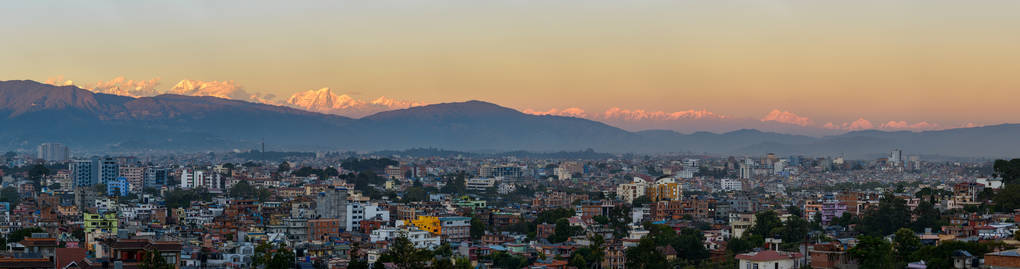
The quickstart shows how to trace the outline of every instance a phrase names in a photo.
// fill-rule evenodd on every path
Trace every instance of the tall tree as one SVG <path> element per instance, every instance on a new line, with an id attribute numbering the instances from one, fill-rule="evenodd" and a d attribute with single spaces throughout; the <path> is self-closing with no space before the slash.
<path id="1" fill-rule="evenodd" d="M 895 268 L 892 259 L 892 250 L 889 243 L 881 237 L 875 237 L 866 235 L 858 237 L 858 244 L 847 252 L 854 258 L 859 260 L 862 268 Z"/>
<path id="2" fill-rule="evenodd" d="M 166 262 L 165 258 L 162 255 L 159 250 L 155 249 L 150 250 L 152 251 L 147 251 L 143 257 L 141 263 L 139 264 L 139 268 L 144 269 L 172 269 L 176 267 Z"/>
<path id="3" fill-rule="evenodd" d="M 472 216 L 470 224 L 470 235 L 473 240 L 480 240 L 485 233 L 486 229 L 486 224 L 477 216 Z"/>
<path id="4" fill-rule="evenodd" d="M 878 236 L 883 236 L 891 234 L 901 227 L 909 227 L 911 215 L 905 201 L 891 193 L 885 193 L 879 202 L 878 206 L 865 212 L 857 231 L 867 235 Z"/>
<path id="5" fill-rule="evenodd" d="M 425 263 L 431 259 L 429 251 L 417 249 L 410 240 L 405 237 L 401 236 L 394 239 L 393 244 L 389 249 L 388 254 L 392 256 L 393 261 L 399 268 L 406 269 L 415 269 L 426 268 Z"/>
<path id="6" fill-rule="evenodd" d="M 266 266 L 266 269 L 283 269 L 294 268 L 296 259 L 295 254 L 292 250 L 282 247 L 278 248 Z"/>
<path id="7" fill-rule="evenodd" d="M 911 258 L 915 252 L 919 250 L 921 246 L 920 239 L 915 234 L 913 230 L 905 228 L 900 228 L 895 234 L 892 248 L 893 247 L 895 251 L 895 258 L 902 263 L 911 262 Z"/>
<path id="8" fill-rule="evenodd" d="M 1003 179 L 1004 187 L 995 194 L 993 200 L 996 204 L 998 211 L 1008 211 L 1013 209 L 1020 208 L 1020 181 L 1020 159 L 1013 159 L 1008 161 L 1004 160 L 995 160 L 993 167 L 996 175 Z"/>
<path id="9" fill-rule="evenodd" d="M 758 235 L 764 238 L 771 238 L 779 231 L 776 229 L 782 227 L 782 223 L 775 211 L 768 211 L 760 212 L 755 215 L 755 224 L 746 232 L 754 235 Z"/>

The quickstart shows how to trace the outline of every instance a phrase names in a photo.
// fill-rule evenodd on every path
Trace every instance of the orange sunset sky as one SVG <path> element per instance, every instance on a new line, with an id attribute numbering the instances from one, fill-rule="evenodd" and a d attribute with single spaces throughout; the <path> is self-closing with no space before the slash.
<path id="1" fill-rule="evenodd" d="M 1020 1 L 598 1 L 380 1 L 19 1 L 0 8 L 0 73 L 3 79 L 27 79 L 92 88 L 117 87 L 155 93 L 167 92 L 184 80 L 197 84 L 210 83 L 255 97 L 253 101 L 284 103 L 295 93 L 324 88 L 368 103 L 382 96 L 410 105 L 479 99 L 532 113 L 571 115 L 603 120 L 626 113 L 629 119 L 667 121 L 672 117 L 717 117 L 775 121 L 793 125 L 848 130 L 866 120 L 873 129 L 937 129 L 1020 121 Z M 656 128 L 652 123 L 633 128 Z"/>

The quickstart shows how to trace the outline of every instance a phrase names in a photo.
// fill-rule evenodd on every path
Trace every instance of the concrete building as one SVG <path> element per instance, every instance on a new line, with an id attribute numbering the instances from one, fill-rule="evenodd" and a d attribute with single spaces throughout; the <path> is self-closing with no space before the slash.
<path id="1" fill-rule="evenodd" d="M 140 192 L 144 185 L 144 167 L 137 166 L 133 165 L 120 166 L 119 176 L 125 178 L 130 185 L 130 190 L 133 192 Z"/>
<path id="2" fill-rule="evenodd" d="M 209 173 L 206 171 L 190 169 L 183 169 L 180 174 L 180 187 L 185 189 L 198 188 L 202 187 L 211 190 L 219 190 L 225 188 L 223 178 L 218 173 Z"/>
<path id="3" fill-rule="evenodd" d="M 724 191 L 741 191 L 743 188 L 743 184 L 741 180 L 735 179 L 724 178 L 720 180 L 720 189 Z"/>
<path id="4" fill-rule="evenodd" d="M 142 188 L 146 187 L 159 188 L 166 185 L 168 176 L 169 169 L 161 167 L 149 167 L 144 169 L 143 176 L 144 180 Z"/>
<path id="5" fill-rule="evenodd" d="M 316 198 L 316 208 L 315 210 L 316 218 L 321 219 L 327 218 L 330 219 L 338 219 L 347 220 L 347 198 L 348 196 L 346 188 L 331 188 L 319 193 Z M 351 227 L 348 227 L 346 222 L 342 223 L 340 228 L 344 231 L 349 231 Z"/>
<path id="6" fill-rule="evenodd" d="M 736 255 L 736 258 L 739 262 L 739 268 L 776 269 L 788 269 L 803 268 L 805 265 L 803 261 L 803 254 L 795 252 L 783 252 L 771 250 L 763 250 L 765 251 L 753 252 Z"/>
<path id="7" fill-rule="evenodd" d="M 363 220 L 370 220 L 374 219 L 381 220 L 388 223 L 390 219 L 390 212 L 385 208 L 381 207 L 377 204 L 361 203 L 356 202 L 347 204 L 345 224 L 349 231 L 360 228 L 360 222 Z"/>
<path id="8" fill-rule="evenodd" d="M 330 241 L 330 238 L 335 237 L 339 237 L 341 224 L 344 222 L 339 219 L 331 218 L 325 218 L 321 219 L 307 220 L 308 230 L 308 239 L 312 241 Z"/>
<path id="9" fill-rule="evenodd" d="M 668 200 L 670 201 L 682 199 L 682 187 L 674 178 L 666 177 L 657 180 L 647 188 L 646 194 L 649 199 L 654 202 Z"/>
<path id="10" fill-rule="evenodd" d="M 71 172 L 71 177 L 76 187 L 89 187 L 98 184 L 100 181 L 100 162 L 96 157 L 91 159 L 85 159 L 73 160 L 69 165 L 69 169 Z"/>
<path id="11" fill-rule="evenodd" d="M 129 194 L 130 184 L 125 177 L 118 177 L 117 179 L 112 181 L 106 182 L 106 188 L 107 196 L 126 196 Z"/>
<path id="12" fill-rule="evenodd" d="M 100 162 L 100 173 L 99 182 L 103 182 L 103 183 L 115 180 L 120 176 L 120 165 L 116 159 L 107 157 L 108 158 L 103 158 Z"/>
<path id="13" fill-rule="evenodd" d="M 465 181 L 465 186 L 467 190 L 484 190 L 495 187 L 496 179 L 494 178 L 472 178 Z"/>
<path id="14" fill-rule="evenodd" d="M 62 144 L 56 143 L 43 143 L 38 146 L 37 151 L 37 158 L 49 162 L 63 162 L 68 160 L 70 156 L 68 147 Z"/>
<path id="15" fill-rule="evenodd" d="M 627 183 L 618 185 L 616 192 L 618 198 L 629 203 L 633 203 L 633 200 L 641 196 L 646 194 L 648 183 L 647 181 L 640 177 L 634 177 L 631 183 Z"/>

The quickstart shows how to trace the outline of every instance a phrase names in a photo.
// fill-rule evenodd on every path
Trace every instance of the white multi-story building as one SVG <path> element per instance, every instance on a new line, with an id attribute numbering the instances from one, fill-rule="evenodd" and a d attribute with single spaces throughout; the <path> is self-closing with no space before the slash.
<path id="1" fill-rule="evenodd" d="M 645 195 L 648 185 L 647 181 L 642 178 L 638 177 L 633 177 L 632 183 L 620 184 L 617 188 L 616 193 L 618 198 L 628 203 L 632 203 L 635 198 Z"/>
<path id="2" fill-rule="evenodd" d="M 889 162 L 894 166 L 901 166 L 903 161 L 902 154 L 902 150 L 898 149 L 894 149 L 891 153 L 890 155 Z"/>
<path id="3" fill-rule="evenodd" d="M 515 191 L 516 191 L 516 185 L 511 183 L 502 183 L 498 186 L 497 191 L 499 194 L 504 195 L 509 194 Z"/>
<path id="4" fill-rule="evenodd" d="M 180 172 L 180 176 L 179 180 L 181 188 L 186 189 L 196 188 L 202 186 L 202 182 L 204 181 L 205 174 L 203 171 L 190 169 L 184 169 Z"/>
<path id="5" fill-rule="evenodd" d="M 724 178 L 720 180 L 720 188 L 724 191 L 741 191 L 742 189 L 742 181 L 735 179 Z"/>
<path id="6" fill-rule="evenodd" d="M 382 241 L 388 241 L 399 236 L 402 236 L 410 240 L 416 248 L 420 248 L 433 249 L 439 246 L 441 241 L 439 237 L 435 236 L 428 232 L 424 231 L 412 226 L 406 226 L 401 229 L 389 227 L 377 229 L 373 230 L 370 236 L 370 241 L 374 243 Z"/>
<path id="7" fill-rule="evenodd" d="M 213 173 L 207 173 L 206 171 L 191 169 L 183 169 L 180 174 L 180 188 L 187 189 L 203 187 L 210 190 L 219 190 L 224 188 L 223 181 L 219 174 Z"/>
<path id="8" fill-rule="evenodd" d="M 465 181 L 465 186 L 467 190 L 484 190 L 495 187 L 496 178 L 472 178 Z"/>
<path id="9" fill-rule="evenodd" d="M 377 203 L 362 203 L 354 202 L 347 204 L 346 223 L 347 230 L 355 230 L 360 228 L 360 221 L 364 220 L 379 219 L 388 222 L 390 219 L 390 212 L 384 208 L 380 207 Z"/>

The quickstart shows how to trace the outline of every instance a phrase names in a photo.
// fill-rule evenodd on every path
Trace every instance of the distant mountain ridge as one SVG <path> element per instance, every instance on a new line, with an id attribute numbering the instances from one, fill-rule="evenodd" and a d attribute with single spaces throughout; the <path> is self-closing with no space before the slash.
<path id="1" fill-rule="evenodd" d="M 686 134 L 662 130 L 631 132 L 596 121 L 571 117 L 527 114 L 491 103 L 477 101 L 437 104 L 380 112 L 357 119 L 306 111 L 293 108 L 211 97 L 200 97 L 168 94 L 137 98 L 90 92 L 73 86 L 56 86 L 25 80 L 19 81 L 0 81 L 0 149 L 30 149 L 43 142 L 63 142 L 75 149 L 100 152 L 189 151 L 216 151 L 254 148 L 263 141 L 273 147 L 291 150 L 324 151 L 350 150 L 363 151 L 403 150 L 417 148 L 435 148 L 458 151 L 491 152 L 520 151 L 548 152 L 593 149 L 599 152 L 665 153 L 676 152 L 760 155 L 769 152 L 784 154 L 868 156 L 899 148 L 910 154 L 926 154 L 965 157 L 1010 157 L 1020 152 L 1020 125 L 1015 124 L 921 132 L 858 131 L 836 136 L 818 137 L 784 134 L 747 129 L 718 134 L 705 132 Z"/>

